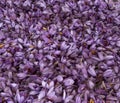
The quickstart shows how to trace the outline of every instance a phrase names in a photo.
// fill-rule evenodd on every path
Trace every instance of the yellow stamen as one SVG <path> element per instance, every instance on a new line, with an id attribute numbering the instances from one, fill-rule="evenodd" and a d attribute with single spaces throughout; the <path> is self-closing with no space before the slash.
<path id="1" fill-rule="evenodd" d="M 47 28 L 45 27 L 43 27 L 43 30 L 47 30 Z"/>
<path id="2" fill-rule="evenodd" d="M 95 103 L 93 99 L 90 99 L 89 103 Z"/>
<path id="3" fill-rule="evenodd" d="M 83 59 L 82 57 L 80 60 L 80 63 L 82 63 Z"/>
<path id="4" fill-rule="evenodd" d="M 60 32 L 58 33 L 61 35 L 64 33 Z"/>
<path id="5" fill-rule="evenodd" d="M 106 86 L 104 82 L 105 81 L 102 81 L 102 85 L 106 90 Z"/>
<path id="6" fill-rule="evenodd" d="M 34 46 L 32 45 L 28 46 L 31 48 L 34 48 Z"/>
<path id="7" fill-rule="evenodd" d="M 94 55 L 96 54 L 96 51 L 95 50 L 91 50 L 91 54 Z"/>
<path id="8" fill-rule="evenodd" d="M 88 45 L 84 42 L 83 45 L 85 47 Z"/>
<path id="9" fill-rule="evenodd" d="M 2 48 L 4 45 L 5 44 L 0 44 L 0 48 Z"/>
<path id="10" fill-rule="evenodd" d="M 57 61 L 53 64 L 56 65 L 58 64 L 58 61 Z"/>

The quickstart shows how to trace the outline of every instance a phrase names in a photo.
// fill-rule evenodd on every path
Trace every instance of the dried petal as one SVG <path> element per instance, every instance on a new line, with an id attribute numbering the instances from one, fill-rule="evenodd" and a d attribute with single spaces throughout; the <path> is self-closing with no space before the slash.
<path id="1" fill-rule="evenodd" d="M 42 47 L 42 42 L 39 40 L 37 45 L 39 49 L 40 48 Z"/>
<path id="2" fill-rule="evenodd" d="M 74 84 L 74 80 L 70 78 L 67 78 L 63 81 L 65 86 L 69 86 Z"/>
<path id="3" fill-rule="evenodd" d="M 27 77 L 26 73 L 18 73 L 17 76 L 21 79 L 23 79 Z"/>
<path id="4" fill-rule="evenodd" d="M 45 97 L 46 92 L 44 91 L 40 91 L 39 95 L 38 96 L 39 101 L 40 100 Z"/>
<path id="5" fill-rule="evenodd" d="M 92 89 L 94 88 L 95 84 L 90 80 L 89 79 L 88 84 L 89 88 Z"/>
<path id="6" fill-rule="evenodd" d="M 116 45 L 119 47 L 120 47 L 120 41 L 117 41 Z"/>
<path id="7" fill-rule="evenodd" d="M 110 77 L 113 73 L 114 72 L 110 69 L 109 69 L 105 71 L 103 75 L 105 77 Z"/>
<path id="8" fill-rule="evenodd" d="M 63 80 L 63 76 L 59 75 L 56 77 L 57 81 L 62 82 Z"/>
<path id="9" fill-rule="evenodd" d="M 92 76 L 96 76 L 96 73 L 94 68 L 96 67 L 91 67 L 91 65 L 88 71 Z"/>

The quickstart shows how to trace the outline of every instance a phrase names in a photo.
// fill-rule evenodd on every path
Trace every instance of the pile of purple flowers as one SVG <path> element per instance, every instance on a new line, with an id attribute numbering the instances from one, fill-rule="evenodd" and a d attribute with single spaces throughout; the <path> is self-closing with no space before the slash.
<path id="1" fill-rule="evenodd" d="M 0 103 L 119 103 L 120 101 L 120 2 L 116 0 L 50 0 L 0 0 Z"/>

